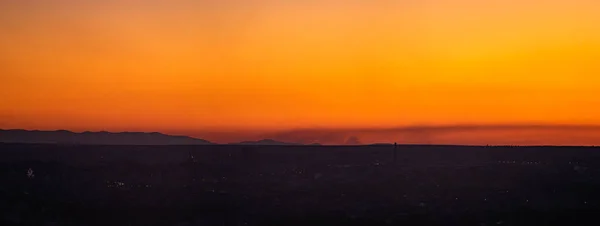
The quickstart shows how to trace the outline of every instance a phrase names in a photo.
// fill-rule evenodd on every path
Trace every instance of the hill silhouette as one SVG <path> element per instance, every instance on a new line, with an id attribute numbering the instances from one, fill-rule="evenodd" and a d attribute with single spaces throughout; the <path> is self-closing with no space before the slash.
<path id="1" fill-rule="evenodd" d="M 303 145 L 305 144 L 294 143 L 290 143 L 278 141 L 270 139 L 262 139 L 264 140 L 254 141 L 246 141 L 235 143 L 231 143 L 234 145 Z"/>
<path id="2" fill-rule="evenodd" d="M 80 133 L 64 130 L 50 131 L 28 130 L 0 130 L 0 143 L 42 143 L 65 144 L 107 145 L 196 145 L 213 144 L 206 140 L 183 136 L 175 136 L 154 132 L 150 133 L 138 132 L 121 132 L 117 133 L 109 132 L 90 132 L 88 131 Z"/>

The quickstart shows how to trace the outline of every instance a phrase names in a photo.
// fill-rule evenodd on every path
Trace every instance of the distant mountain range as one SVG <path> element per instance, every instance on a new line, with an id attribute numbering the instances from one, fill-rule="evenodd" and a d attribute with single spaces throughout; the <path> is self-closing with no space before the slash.
<path id="1" fill-rule="evenodd" d="M 50 131 L 28 130 L 12 129 L 14 130 L 4 130 L 0 129 L 0 143 L 19 143 L 52 144 L 72 144 L 95 145 L 215 145 L 217 144 L 206 140 L 185 136 L 175 136 L 154 132 L 150 133 L 140 132 L 119 132 L 115 133 L 111 132 L 90 132 L 88 131 L 80 133 L 64 130 Z M 278 141 L 270 139 L 255 141 L 247 141 L 236 143 L 231 143 L 228 145 L 278 145 L 282 146 L 299 145 L 304 145 L 299 143 L 290 143 Z M 311 145 L 321 145 L 316 143 Z"/>
<path id="2" fill-rule="evenodd" d="M 209 141 L 185 136 L 173 136 L 160 133 L 128 132 L 121 132 L 117 133 L 107 132 L 87 132 L 77 133 L 65 130 L 51 131 L 25 130 L 0 130 L 0 143 L 43 143 L 66 144 L 110 145 L 202 145 L 213 144 Z"/>
<path id="3" fill-rule="evenodd" d="M 236 143 L 230 143 L 233 145 L 283 145 L 281 146 L 290 145 L 302 145 L 304 144 L 294 143 L 290 143 L 278 141 L 270 139 L 263 139 L 265 140 L 253 141 L 247 141 Z"/>

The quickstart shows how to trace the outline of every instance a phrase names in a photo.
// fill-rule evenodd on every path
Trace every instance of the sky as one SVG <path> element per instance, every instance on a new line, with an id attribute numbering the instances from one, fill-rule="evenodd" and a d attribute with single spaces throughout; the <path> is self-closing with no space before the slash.
<path id="1" fill-rule="evenodd" d="M 206 138 L 218 142 L 232 142 L 246 139 L 279 138 L 307 142 L 342 143 L 356 138 L 364 142 L 446 143 L 591 144 L 600 144 L 600 90 L 600 2 L 593 0 L 511 0 L 495 1 L 467 0 L 190 0 L 113 0 L 95 1 L 61 0 L 52 1 L 34 0 L 20 1 L 0 0 L 0 128 L 88 131 L 155 131 Z M 430 129 L 426 139 L 412 133 L 414 127 Z M 311 133 L 309 140 L 286 135 Z M 344 134 L 334 140 L 323 137 L 330 133 Z"/>

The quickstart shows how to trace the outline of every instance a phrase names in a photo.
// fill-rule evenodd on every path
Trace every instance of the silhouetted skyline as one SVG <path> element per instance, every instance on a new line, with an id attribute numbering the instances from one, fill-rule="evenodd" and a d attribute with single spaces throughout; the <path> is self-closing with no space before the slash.
<path id="1" fill-rule="evenodd" d="M 600 145 L 600 126 L 569 125 L 546 126 L 542 125 L 451 125 L 447 126 L 421 126 L 386 128 L 304 129 L 265 132 L 253 131 L 215 132 L 210 131 L 198 132 L 177 132 L 173 133 L 143 132 L 98 131 L 94 132 L 85 131 L 80 133 L 63 130 L 53 131 L 0 130 L 0 142 L 51 143 L 114 144 L 230 144 L 257 145 L 309 145 L 313 144 L 334 145 L 347 145 L 390 144 L 397 143 L 401 144 L 462 145 L 518 145 L 531 146 L 542 145 L 565 146 L 595 146 Z"/>

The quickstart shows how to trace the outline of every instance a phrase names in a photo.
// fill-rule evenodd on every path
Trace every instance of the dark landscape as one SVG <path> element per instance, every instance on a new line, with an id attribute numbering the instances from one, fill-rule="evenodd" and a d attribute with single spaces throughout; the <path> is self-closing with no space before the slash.
<path id="1" fill-rule="evenodd" d="M 600 225 L 600 0 L 497 0 L 172 0 L 0 0 L 0 226 L 419 226 L 561 226 Z"/>
<path id="2" fill-rule="evenodd" d="M 399 145 L 394 156 L 394 145 L 351 146 L 207 145 L 92 145 L 70 144 L 6 144 L 0 144 L 0 225 L 273 225 L 593 225 L 597 225 L 600 206 L 600 149 L 589 147 L 499 147 Z"/>

